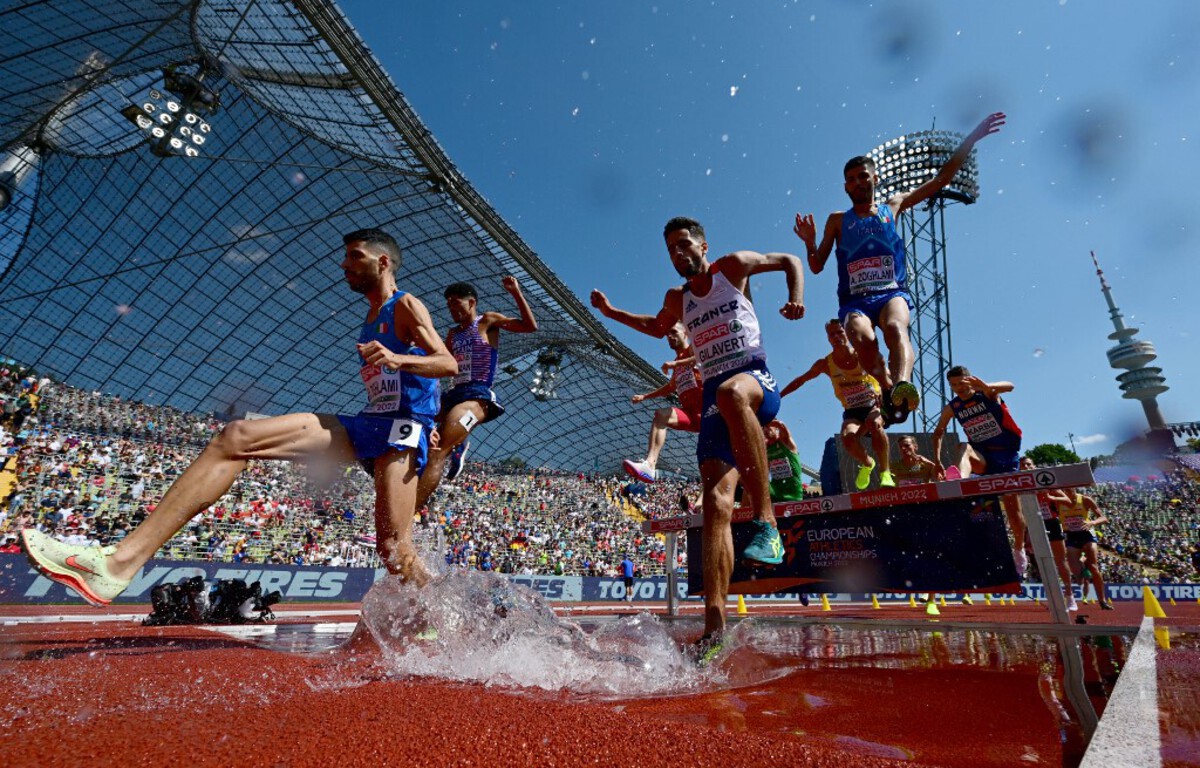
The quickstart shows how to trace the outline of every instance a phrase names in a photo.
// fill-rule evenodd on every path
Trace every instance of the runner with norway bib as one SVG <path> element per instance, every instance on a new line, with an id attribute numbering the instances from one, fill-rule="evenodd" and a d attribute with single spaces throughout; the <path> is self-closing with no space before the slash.
<path id="1" fill-rule="evenodd" d="M 956 467 L 961 477 L 1010 473 L 1018 470 L 1021 432 L 1000 395 L 1014 390 L 1014 385 L 1007 381 L 988 383 L 971 374 L 965 366 L 952 366 L 947 373 L 947 380 L 955 396 L 943 409 L 932 437 L 935 464 L 939 474 L 944 473 L 942 461 L 942 444 L 946 429 L 951 419 L 955 419 L 965 432 L 966 442 L 961 445 Z M 1029 564 L 1024 548 L 1026 527 L 1015 498 L 1003 497 L 1002 501 L 1014 540 L 1013 553 L 1018 572 L 1023 573 Z"/>

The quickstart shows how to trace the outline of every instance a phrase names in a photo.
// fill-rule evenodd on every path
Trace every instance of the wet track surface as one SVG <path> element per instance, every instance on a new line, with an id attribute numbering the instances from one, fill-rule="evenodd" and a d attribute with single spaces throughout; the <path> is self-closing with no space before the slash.
<path id="1" fill-rule="evenodd" d="M 347 765 L 384 757 L 417 765 L 563 765 L 628 763 L 642 765 L 1078 765 L 1085 746 L 1079 718 L 1064 694 L 1062 665 L 1053 639 L 1039 628 L 971 626 L 974 609 L 949 607 L 938 622 L 910 628 L 864 623 L 863 615 L 913 619 L 912 612 L 845 608 L 846 617 L 813 612 L 790 618 L 761 611 L 735 629 L 730 642 L 707 669 L 679 671 L 667 652 L 643 676 L 668 683 L 643 684 L 632 674 L 614 691 L 585 677 L 613 673 L 611 656 L 577 652 L 563 663 L 560 646 L 511 645 L 511 639 L 466 657 L 450 636 L 389 651 L 372 640 L 345 645 L 355 617 L 320 617 L 255 628 L 143 627 L 131 621 L 6 623 L 0 629 L 0 732 L 5 734 L 6 765 L 154 765 L 184 759 L 196 766 L 243 764 Z M 1163 765 L 1195 765 L 1200 705 L 1198 621 L 1178 615 L 1168 649 L 1158 650 Z M 1077 628 L 1088 698 L 1101 715 L 1130 647 L 1139 612 L 1127 604 L 1110 618 L 1118 629 Z M 663 638 L 680 644 L 700 631 L 695 616 L 671 621 L 608 615 L 579 620 L 589 646 L 605 652 Z M 475 681 L 420 674 L 421 663 L 436 671 L 443 649 L 458 655 L 447 667 L 483 676 Z M 522 654 L 534 684 L 504 684 L 504 677 L 527 673 L 508 662 L 512 653 Z M 1039 622 L 1044 615 L 1013 607 L 1004 618 Z M 555 688 L 558 679 L 583 681 Z"/>

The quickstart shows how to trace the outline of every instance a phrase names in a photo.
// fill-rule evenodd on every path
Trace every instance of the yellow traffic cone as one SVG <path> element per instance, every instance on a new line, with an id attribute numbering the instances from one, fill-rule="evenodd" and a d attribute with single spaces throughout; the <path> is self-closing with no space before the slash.
<path id="1" fill-rule="evenodd" d="M 992 597 L 991 593 L 985 593 L 984 597 L 986 606 L 992 606 Z"/>
<path id="2" fill-rule="evenodd" d="M 876 595 L 872 594 L 871 597 L 872 607 L 877 610 L 881 609 L 880 604 Z"/>
<path id="3" fill-rule="evenodd" d="M 1165 618 L 1167 617 L 1158 600 L 1148 586 L 1143 586 L 1144 616 L 1152 618 Z"/>
<path id="4" fill-rule="evenodd" d="M 821 599 L 822 611 L 831 611 L 832 609 L 829 602 L 827 594 L 822 594 Z"/>
<path id="5" fill-rule="evenodd" d="M 940 616 L 940 611 L 935 601 L 931 599 L 927 604 L 925 611 L 928 616 Z"/>
<path id="6" fill-rule="evenodd" d="M 915 608 L 917 607 L 915 596 L 914 594 L 910 593 L 909 597 L 909 601 L 910 607 Z"/>
<path id="7" fill-rule="evenodd" d="M 739 594 L 737 597 L 737 616 L 744 616 L 748 615 L 748 612 L 744 597 L 743 595 Z"/>
<path id="8" fill-rule="evenodd" d="M 938 598 L 939 605 L 946 608 L 947 603 L 944 594 L 939 593 Z"/>
<path id="9" fill-rule="evenodd" d="M 1170 605 L 1175 606 L 1176 606 L 1176 602 L 1174 598 L 1170 596 L 1169 601 Z"/>

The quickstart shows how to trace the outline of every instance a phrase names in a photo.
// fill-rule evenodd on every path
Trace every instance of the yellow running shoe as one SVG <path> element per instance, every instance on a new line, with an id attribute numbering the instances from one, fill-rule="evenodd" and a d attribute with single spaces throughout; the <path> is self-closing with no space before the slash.
<path id="1" fill-rule="evenodd" d="M 860 466 L 856 476 L 855 485 L 857 490 L 861 491 L 866 489 L 870 483 L 871 476 L 875 466 L 874 460 L 869 464 Z"/>
<path id="2" fill-rule="evenodd" d="M 116 549 L 112 546 L 108 547 L 69 545 L 35 529 L 27 528 L 21 532 L 26 555 L 35 568 L 48 578 L 73 590 L 95 607 L 105 607 L 128 586 L 131 580 L 121 580 L 111 576 L 106 565 L 106 557 Z"/>

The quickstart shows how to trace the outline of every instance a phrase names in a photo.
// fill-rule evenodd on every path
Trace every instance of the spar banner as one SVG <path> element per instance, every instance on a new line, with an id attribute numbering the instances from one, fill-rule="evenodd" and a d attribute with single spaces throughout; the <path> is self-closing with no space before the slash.
<path id="1" fill-rule="evenodd" d="M 831 512 L 777 519 L 785 550 L 784 563 L 773 568 L 755 567 L 735 561 L 730 594 L 762 594 L 797 590 L 820 593 L 853 592 L 970 591 L 1000 593 L 1019 591 L 1019 583 L 1006 532 L 1003 512 L 997 497 L 973 497 L 906 505 Z M 689 564 L 701 564 L 701 529 L 690 529 L 687 538 Z M 754 532 L 750 523 L 733 524 L 734 550 L 739 553 L 749 542 Z M 688 577 L 688 594 L 697 596 L 705 591 L 700 567 L 691 567 Z"/>

